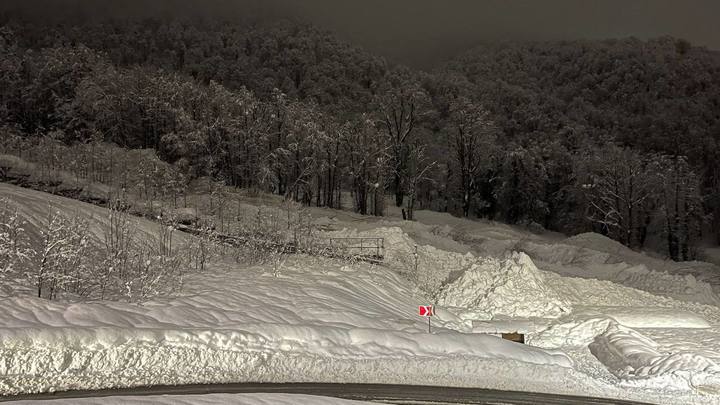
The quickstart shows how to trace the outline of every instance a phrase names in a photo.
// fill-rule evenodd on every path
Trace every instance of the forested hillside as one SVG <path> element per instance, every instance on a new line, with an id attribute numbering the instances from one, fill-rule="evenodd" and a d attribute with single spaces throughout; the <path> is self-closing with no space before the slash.
<path id="1" fill-rule="evenodd" d="M 700 236 L 711 234 L 720 239 L 720 61 L 717 54 L 676 39 L 489 44 L 472 50 L 433 72 L 421 72 L 387 62 L 314 27 L 294 23 L 246 24 L 201 20 L 152 19 L 103 21 L 79 25 L 57 24 L 50 28 L 8 17 L 0 31 L 0 119 L 3 123 L 2 150 L 16 155 L 32 148 L 36 159 L 91 178 L 91 172 L 115 173 L 112 159 L 97 157 L 113 148 L 152 149 L 156 160 L 143 163 L 148 168 L 167 167 L 176 192 L 192 179 L 210 176 L 229 185 L 277 193 L 307 204 L 340 208 L 342 193 L 351 194 L 357 213 L 383 215 L 384 194 L 392 194 L 411 220 L 413 209 L 420 207 L 535 226 L 570 233 L 596 230 L 633 247 L 643 247 L 650 238 L 662 239 L 666 255 L 677 260 L 693 259 Z M 132 187 L 139 182 L 125 181 L 122 187 Z"/>

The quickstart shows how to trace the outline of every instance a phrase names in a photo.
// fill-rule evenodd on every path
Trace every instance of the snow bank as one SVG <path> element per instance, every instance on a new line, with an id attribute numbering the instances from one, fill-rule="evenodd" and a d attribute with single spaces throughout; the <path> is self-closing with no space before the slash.
<path id="1" fill-rule="evenodd" d="M 541 330 L 536 329 L 537 333 L 530 334 L 527 338 L 528 342 L 535 346 L 547 348 L 580 348 L 588 346 L 598 336 L 605 332 L 611 324 L 617 324 L 625 327 L 637 329 L 658 328 L 666 329 L 670 328 L 681 329 L 705 329 L 710 328 L 710 324 L 704 319 L 697 315 L 686 311 L 669 308 L 648 308 L 638 307 L 634 308 L 622 307 L 603 307 L 581 308 L 576 307 L 572 314 Z"/>
<path id="2" fill-rule="evenodd" d="M 592 317 L 607 317 L 624 326 L 636 329 L 661 328 L 702 329 L 710 328 L 711 326 L 705 319 L 695 313 L 685 310 L 671 308 L 649 307 L 594 307 L 592 308 L 584 308 L 574 313 L 574 315 Z"/>
<path id="3" fill-rule="evenodd" d="M 371 404 L 367 402 L 345 400 L 337 398 L 295 394 L 276 394 L 261 393 L 257 394 L 223 394 L 189 395 L 137 396 L 122 396 L 94 398 L 54 399 L 51 405 L 295 405 L 299 404 L 312 405 L 356 405 Z M 12 403 L 16 405 L 26 405 L 37 404 L 38 401 L 25 400 Z"/>
<path id="4" fill-rule="evenodd" d="M 652 379 L 659 386 L 684 390 L 693 388 L 697 383 L 706 386 L 714 385 L 720 388 L 720 366 L 712 360 L 698 353 L 692 352 L 685 352 L 665 353 L 658 351 L 658 345 L 654 341 L 632 329 L 612 323 L 605 332 L 596 337 L 589 347 L 591 351 L 613 374 L 625 380 L 647 380 Z M 646 387 L 649 381 L 644 381 Z"/>
<path id="5" fill-rule="evenodd" d="M 492 375 L 494 387 L 503 387 L 503 379 L 518 381 L 506 364 L 532 370 L 526 378 L 535 379 L 550 372 L 570 378 L 572 362 L 564 353 L 519 345 L 490 336 L 459 333 L 443 329 L 441 319 L 435 320 L 435 334 L 427 334 L 425 321 L 416 314 L 418 304 L 403 281 L 388 270 L 364 265 L 350 268 L 324 262 L 326 267 L 312 269 L 319 262 L 312 258 L 298 258 L 281 270 L 281 277 L 274 277 L 261 268 L 235 269 L 195 275 L 188 279 L 183 296 L 137 305 L 113 302 L 67 304 L 31 298 L 9 297 L 0 299 L 0 389 L 4 394 L 66 389 L 86 389 L 143 385 L 250 381 L 282 382 L 287 381 L 405 383 L 424 381 L 448 384 L 484 385 Z M 443 379 L 427 379 L 437 374 L 444 375 Z M 523 381 L 540 389 L 543 384 Z"/>
<path id="6" fill-rule="evenodd" d="M 544 268 L 566 275 L 607 280 L 662 296 L 685 301 L 716 305 L 720 305 L 720 301 L 711 284 L 704 280 L 716 279 L 719 268 L 708 263 L 694 262 L 677 263 L 669 260 L 662 260 L 636 252 L 611 239 L 597 233 L 583 233 L 558 242 L 550 243 L 536 240 L 522 242 L 519 246 Z"/>
<path id="7" fill-rule="evenodd" d="M 652 293 L 686 301 L 713 304 L 719 304 L 720 301 L 709 283 L 700 281 L 692 274 L 687 274 L 681 275 L 671 274 L 665 271 L 650 271 L 644 263 L 639 265 L 628 267 L 618 272 L 614 279 L 618 283 L 628 286 L 644 290 Z"/>
<path id="8" fill-rule="evenodd" d="M 439 295 L 439 305 L 458 308 L 468 308 L 484 312 L 493 317 L 498 316 L 529 318 L 527 317 L 556 318 L 571 311 L 571 306 L 560 294 L 545 283 L 543 276 L 528 256 L 522 253 L 515 253 L 504 259 L 487 258 L 474 265 L 457 280 L 445 288 Z"/>

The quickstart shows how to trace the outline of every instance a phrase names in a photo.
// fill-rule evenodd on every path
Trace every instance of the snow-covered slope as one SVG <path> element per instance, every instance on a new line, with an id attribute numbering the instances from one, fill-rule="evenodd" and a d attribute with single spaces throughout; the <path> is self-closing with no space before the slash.
<path id="1" fill-rule="evenodd" d="M 599 240 L 597 250 L 578 241 L 567 240 L 558 234 L 534 235 L 512 227 L 485 221 L 476 222 L 420 211 L 416 223 L 388 219 L 363 221 L 346 214 L 324 217 L 325 237 L 368 236 L 385 237 L 385 260 L 382 265 L 350 264 L 327 258 L 294 255 L 278 270 L 224 260 L 209 263 L 208 271 L 188 277 L 180 294 L 140 304 L 113 302 L 51 302 L 20 294 L 15 287 L 0 290 L 0 393 L 10 393 L 182 383 L 268 381 L 404 383 L 465 386 L 613 397 L 671 404 L 720 403 L 720 369 L 720 312 L 708 282 L 688 278 L 672 265 L 656 268 L 657 261 Z M 5 186 L 9 196 L 26 207 L 24 215 L 37 218 L 51 209 L 92 213 L 94 218 L 104 218 L 104 210 L 69 200 Z M 515 344 L 478 331 L 509 332 L 514 328 L 525 330 L 528 345 Z M 439 304 L 428 335 L 426 320 L 417 316 L 417 304 Z M 137 219 L 148 234 L 153 234 L 154 224 Z"/>

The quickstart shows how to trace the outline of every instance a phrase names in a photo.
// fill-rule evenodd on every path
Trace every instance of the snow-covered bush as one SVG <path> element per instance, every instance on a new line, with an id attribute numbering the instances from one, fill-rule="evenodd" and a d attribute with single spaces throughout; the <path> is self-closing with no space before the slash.
<path id="1" fill-rule="evenodd" d="M 122 282 L 122 296 L 129 301 L 133 302 L 142 301 L 160 295 L 168 294 L 179 290 L 182 286 L 183 278 L 187 267 L 182 257 L 178 255 L 167 256 L 147 248 L 139 247 L 137 252 L 133 255 Z"/>
<path id="2" fill-rule="evenodd" d="M 201 223 L 197 229 L 196 235 L 185 248 L 186 262 L 197 271 L 204 271 L 206 263 L 218 253 L 218 235 L 212 223 Z"/>
<path id="3" fill-rule="evenodd" d="M 173 236 L 174 228 L 171 221 L 161 224 L 153 242 L 138 237 L 139 232 L 128 213 L 114 207 L 109 210 L 109 225 L 105 230 L 105 242 L 99 253 L 101 259 L 96 267 L 95 276 L 100 299 L 123 297 L 130 301 L 141 301 L 158 295 L 170 293 L 180 288 L 184 274 L 188 272 L 192 263 L 197 263 L 199 252 L 194 247 L 192 243 L 184 249 L 178 250 L 173 249 Z M 203 255 L 202 267 L 207 256 Z"/>
<path id="4" fill-rule="evenodd" d="M 46 225 L 39 229 L 42 239 L 32 264 L 25 273 L 28 280 L 35 286 L 38 297 L 45 297 L 49 299 L 55 299 L 61 291 L 66 291 L 79 284 L 87 265 L 87 253 L 89 246 L 88 221 L 78 216 L 68 218 L 57 211 L 49 216 Z"/>
<path id="5" fill-rule="evenodd" d="M 12 207 L 11 202 L 6 199 L 0 199 L 0 276 L 20 271 L 23 265 L 27 265 L 34 254 L 24 228 L 25 222 L 20 216 L 16 207 Z"/>

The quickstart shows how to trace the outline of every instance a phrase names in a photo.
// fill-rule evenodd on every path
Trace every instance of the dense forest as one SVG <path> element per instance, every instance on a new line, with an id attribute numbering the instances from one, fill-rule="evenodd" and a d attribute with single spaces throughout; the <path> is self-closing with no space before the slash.
<path id="1" fill-rule="evenodd" d="M 386 61 L 314 27 L 292 22 L 259 24 L 167 19 L 109 20 L 90 23 L 42 25 L 5 16 L 0 29 L 0 111 L 2 150 L 20 152 L 25 148 L 83 147 L 149 149 L 169 168 L 164 183 L 182 183 L 209 176 L 228 185 L 276 193 L 306 204 L 340 208 L 342 192 L 353 196 L 353 209 L 362 214 L 383 215 L 387 193 L 411 221 L 414 208 L 430 209 L 565 232 L 599 231 L 633 248 L 645 247 L 654 238 L 667 256 L 677 261 L 694 259 L 699 240 L 720 239 L 720 55 L 673 38 L 481 45 L 427 73 Z M 77 161 L 83 153 L 60 158 L 67 165 L 83 166 L 90 163 Z M 100 166 L 111 160 L 112 154 L 91 163 Z"/>

